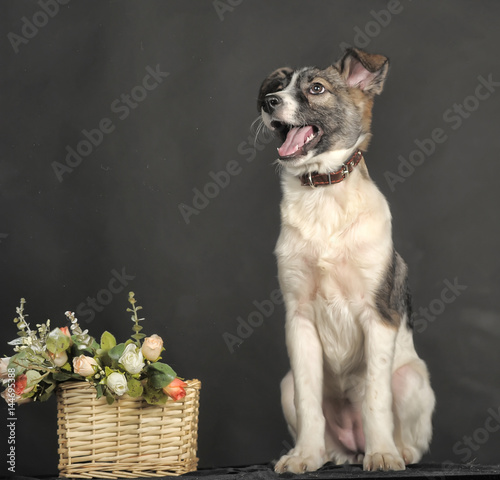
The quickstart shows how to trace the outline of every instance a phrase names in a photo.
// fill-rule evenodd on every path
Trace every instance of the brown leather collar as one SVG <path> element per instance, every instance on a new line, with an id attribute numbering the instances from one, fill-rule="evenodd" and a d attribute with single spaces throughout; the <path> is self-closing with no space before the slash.
<path id="1" fill-rule="evenodd" d="M 344 163 L 338 171 L 326 174 L 320 174 L 316 172 L 301 175 L 299 178 L 302 186 L 309 186 L 314 188 L 318 186 L 326 186 L 342 182 L 353 170 L 359 163 L 363 157 L 361 150 L 356 150 L 349 160 Z"/>

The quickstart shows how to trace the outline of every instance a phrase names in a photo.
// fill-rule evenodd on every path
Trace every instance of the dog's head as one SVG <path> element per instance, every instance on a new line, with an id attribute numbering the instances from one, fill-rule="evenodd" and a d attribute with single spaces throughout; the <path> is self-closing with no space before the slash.
<path id="1" fill-rule="evenodd" d="M 261 86 L 258 99 L 258 108 L 261 113 L 264 124 L 278 136 L 282 143 L 278 151 L 280 163 L 286 166 L 301 167 L 326 161 L 330 152 L 351 150 L 355 148 L 365 148 L 370 136 L 371 114 L 374 96 L 381 93 L 388 70 L 389 62 L 385 56 L 370 54 L 354 48 L 347 50 L 339 61 L 323 70 L 313 67 L 308 67 L 296 70 L 285 68 L 278 69 L 265 79 Z"/>

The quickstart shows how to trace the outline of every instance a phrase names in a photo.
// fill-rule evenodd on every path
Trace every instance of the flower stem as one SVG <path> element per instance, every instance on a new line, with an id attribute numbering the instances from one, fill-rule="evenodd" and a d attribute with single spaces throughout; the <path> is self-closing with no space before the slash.
<path id="1" fill-rule="evenodd" d="M 135 296 L 134 292 L 129 292 L 129 296 L 128 301 L 132 305 L 132 309 L 128 308 L 127 311 L 134 313 L 131 318 L 134 323 L 133 331 L 136 332 L 130 337 L 135 340 L 136 345 L 140 348 L 141 346 L 141 339 L 146 336 L 142 333 L 139 332 L 143 329 L 139 324 L 140 321 L 144 320 L 144 318 L 139 318 L 137 312 L 143 308 L 140 306 L 136 306 Z"/>

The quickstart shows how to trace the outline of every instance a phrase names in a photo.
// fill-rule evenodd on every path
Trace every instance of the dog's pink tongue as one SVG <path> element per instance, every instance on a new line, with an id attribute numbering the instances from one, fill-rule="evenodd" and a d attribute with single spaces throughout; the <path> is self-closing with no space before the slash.
<path id="1" fill-rule="evenodd" d="M 312 134 L 314 133 L 312 126 L 306 126 L 304 127 L 295 127 L 291 128 L 287 135 L 286 139 L 282 146 L 278 150 L 279 156 L 284 157 L 289 156 L 293 154 L 298 150 L 306 143 L 306 139 Z"/>

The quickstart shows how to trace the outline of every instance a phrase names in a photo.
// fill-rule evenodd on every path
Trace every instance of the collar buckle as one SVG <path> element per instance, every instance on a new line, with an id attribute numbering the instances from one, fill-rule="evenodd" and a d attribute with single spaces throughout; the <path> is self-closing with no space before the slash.
<path id="1" fill-rule="evenodd" d="M 316 186 L 312 178 L 312 174 L 313 173 L 309 172 L 308 177 L 309 182 L 309 186 L 313 188 L 316 188 Z"/>
<path id="2" fill-rule="evenodd" d="M 344 179 L 350 174 L 349 169 L 347 164 L 346 163 L 342 165 L 342 170 L 341 172 Z"/>

